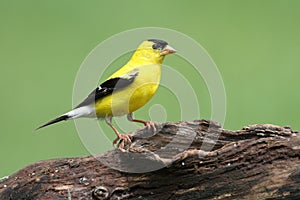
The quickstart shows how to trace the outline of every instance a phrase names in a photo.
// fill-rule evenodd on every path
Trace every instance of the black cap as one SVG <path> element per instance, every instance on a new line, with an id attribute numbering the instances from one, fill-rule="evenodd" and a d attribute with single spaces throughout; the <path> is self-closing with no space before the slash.
<path id="1" fill-rule="evenodd" d="M 162 40 L 154 39 L 148 39 L 148 41 L 154 42 L 153 46 L 151 47 L 154 49 L 164 49 L 164 47 L 168 45 L 168 43 Z"/>

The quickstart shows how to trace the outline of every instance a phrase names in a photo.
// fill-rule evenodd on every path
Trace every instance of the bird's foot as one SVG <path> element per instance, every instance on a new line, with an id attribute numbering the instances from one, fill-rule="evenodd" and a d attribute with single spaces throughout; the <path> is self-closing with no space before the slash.
<path id="1" fill-rule="evenodd" d="M 120 134 L 120 132 L 117 136 L 117 138 L 113 141 L 113 145 L 118 144 L 116 143 L 120 140 L 118 147 L 120 144 L 122 140 L 123 145 L 124 147 L 126 143 L 127 144 L 129 145 L 133 142 L 131 142 L 132 136 L 127 134 Z"/>
<path id="2" fill-rule="evenodd" d="M 151 130 L 152 128 L 154 134 L 157 130 L 156 127 L 156 123 L 151 121 L 145 121 L 144 124 L 147 128 L 147 130 Z"/>

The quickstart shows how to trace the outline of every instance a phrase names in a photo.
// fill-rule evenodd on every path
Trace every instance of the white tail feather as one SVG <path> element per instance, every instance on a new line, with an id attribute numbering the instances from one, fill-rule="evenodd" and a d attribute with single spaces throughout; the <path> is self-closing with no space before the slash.
<path id="1" fill-rule="evenodd" d="M 96 116 L 95 110 L 93 106 L 82 106 L 84 107 L 80 107 L 70 111 L 70 112 L 63 114 L 66 115 L 71 119 L 73 119 L 83 117 L 95 118 Z"/>

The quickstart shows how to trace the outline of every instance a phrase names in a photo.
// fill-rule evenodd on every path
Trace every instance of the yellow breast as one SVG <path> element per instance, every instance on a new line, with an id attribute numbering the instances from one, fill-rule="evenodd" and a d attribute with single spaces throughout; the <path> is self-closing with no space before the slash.
<path id="1" fill-rule="evenodd" d="M 153 96 L 158 88 L 161 76 L 161 64 L 146 64 L 136 68 L 132 67 L 127 67 L 125 71 L 117 72 L 123 74 L 134 69 L 138 71 L 138 76 L 134 80 L 134 82 L 127 87 L 118 91 L 117 91 L 110 95 L 101 99 L 95 103 L 95 107 L 97 115 L 100 119 L 106 116 L 119 116 L 127 114 L 133 112 L 146 104 Z M 115 77 L 119 74 L 114 74 L 110 77 Z"/>

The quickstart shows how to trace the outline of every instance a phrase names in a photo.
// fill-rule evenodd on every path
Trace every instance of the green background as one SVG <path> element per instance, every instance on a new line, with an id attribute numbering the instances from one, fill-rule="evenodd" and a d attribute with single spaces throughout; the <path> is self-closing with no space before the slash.
<path id="1" fill-rule="evenodd" d="M 153 26 L 173 29 L 186 34 L 194 39 L 206 49 L 217 65 L 225 84 L 227 99 L 227 113 L 224 127 L 228 129 L 239 129 L 245 125 L 260 123 L 269 123 L 281 125 L 290 125 L 295 129 L 300 130 L 299 117 L 300 88 L 298 78 L 300 70 L 300 22 L 300 2 L 284 0 L 246 1 L 173 1 L 104 1 L 28 0 L 24 1 L 0 0 L 0 82 L 1 100 L 0 109 L 0 177 L 10 174 L 30 163 L 51 158 L 84 156 L 90 154 L 81 143 L 73 122 L 63 123 L 46 128 L 38 133 L 34 131 L 36 127 L 71 108 L 73 84 L 80 65 L 91 50 L 102 41 L 115 34 L 132 28 Z M 167 121 L 179 121 L 177 103 L 166 88 L 160 88 L 157 94 L 147 106 L 136 113 L 139 118 L 148 119 L 147 111 L 151 104 L 166 104 Z M 199 89 L 197 94 L 200 99 L 201 118 L 210 118 L 210 98 L 204 82 L 195 80 L 192 84 L 194 89 Z M 172 55 L 165 59 L 165 64 L 177 66 L 179 62 L 183 68 L 177 69 L 187 76 L 192 75 L 194 71 L 185 62 Z M 109 129 L 105 129 L 110 139 L 114 137 Z M 113 67 L 107 70 L 114 71 Z"/>

